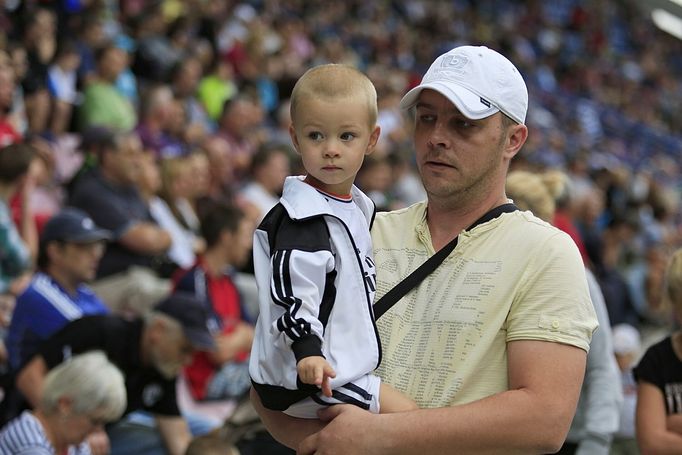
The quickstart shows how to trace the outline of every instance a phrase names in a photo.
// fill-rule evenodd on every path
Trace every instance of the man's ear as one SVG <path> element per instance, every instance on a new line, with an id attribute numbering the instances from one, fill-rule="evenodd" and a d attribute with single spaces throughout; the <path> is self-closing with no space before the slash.
<path id="1" fill-rule="evenodd" d="M 46 255 L 49 260 L 49 262 L 52 262 L 52 258 L 56 257 L 56 256 L 60 255 L 59 247 L 60 247 L 59 243 L 54 241 L 52 241 L 47 243 L 45 251 Z"/>
<path id="2" fill-rule="evenodd" d="M 367 155 L 371 154 L 374 150 L 378 142 L 380 136 L 381 130 L 380 126 L 376 125 L 374 129 L 370 135 L 370 137 L 366 152 L 365 154 Z"/>
<path id="3" fill-rule="evenodd" d="M 519 124 L 509 127 L 506 133 L 508 135 L 507 140 L 507 145 L 505 149 L 505 153 L 509 159 L 513 158 L 520 150 L 526 141 L 528 137 L 528 129 L 526 125 Z"/>
<path id="4" fill-rule="evenodd" d="M 292 142 L 297 153 L 300 154 L 299 149 L 299 145 L 294 127 L 292 122 L 289 127 L 289 134 L 291 138 Z"/>

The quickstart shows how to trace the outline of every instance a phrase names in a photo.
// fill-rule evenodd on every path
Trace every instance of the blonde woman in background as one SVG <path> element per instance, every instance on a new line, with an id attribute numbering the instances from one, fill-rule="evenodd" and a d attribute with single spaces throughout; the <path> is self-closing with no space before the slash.
<path id="1" fill-rule="evenodd" d="M 49 372 L 45 380 L 42 397 L 36 409 L 32 411 L 24 411 L 20 416 L 9 422 L 0 434 L 0 453 L 16 454 L 21 453 L 29 453 L 33 455 L 88 455 L 92 453 L 88 444 L 85 440 L 90 434 L 103 430 L 105 424 L 119 419 L 127 406 L 126 391 L 122 374 L 115 365 L 111 363 L 102 351 L 91 351 L 73 357 Z"/>

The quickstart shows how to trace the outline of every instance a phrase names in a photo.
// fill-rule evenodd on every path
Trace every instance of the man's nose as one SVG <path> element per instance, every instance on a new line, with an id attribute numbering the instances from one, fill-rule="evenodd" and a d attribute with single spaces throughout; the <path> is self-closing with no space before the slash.
<path id="1" fill-rule="evenodd" d="M 429 145 L 436 147 L 447 147 L 449 143 L 449 138 L 448 134 L 446 130 L 446 125 L 439 120 L 435 124 L 433 128 L 429 137 Z"/>

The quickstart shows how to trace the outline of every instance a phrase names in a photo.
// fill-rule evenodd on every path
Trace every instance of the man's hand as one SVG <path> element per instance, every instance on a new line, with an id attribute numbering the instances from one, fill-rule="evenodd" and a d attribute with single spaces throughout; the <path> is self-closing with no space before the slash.
<path id="1" fill-rule="evenodd" d="M 331 366 L 324 357 L 318 356 L 312 356 L 301 359 L 297 364 L 297 371 L 301 381 L 307 384 L 314 384 L 321 388 L 324 395 L 328 397 L 332 397 L 332 390 L 330 384 L 329 378 L 333 378 L 337 375 Z"/>
<path id="2" fill-rule="evenodd" d="M 110 451 L 110 444 L 108 436 L 106 432 L 101 428 L 99 428 L 88 435 L 86 439 L 91 449 L 92 455 L 108 455 Z"/>
<path id="3" fill-rule="evenodd" d="M 374 455 L 391 453 L 388 448 L 378 446 L 384 443 L 376 433 L 379 428 L 376 424 L 381 416 L 361 409 L 352 405 L 335 405 L 317 412 L 320 419 L 328 423 L 324 429 L 304 439 L 298 447 L 297 455 L 332 455 L 336 454 L 351 455 Z"/>

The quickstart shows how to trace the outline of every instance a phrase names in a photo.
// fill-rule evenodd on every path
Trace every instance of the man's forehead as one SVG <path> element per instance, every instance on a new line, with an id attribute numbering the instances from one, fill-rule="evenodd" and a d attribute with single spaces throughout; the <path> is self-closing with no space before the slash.
<path id="1" fill-rule="evenodd" d="M 463 115 L 459 109 L 445 96 L 436 90 L 430 89 L 425 89 L 420 92 L 415 106 L 418 110 L 419 108 L 432 109 L 443 109 L 450 113 Z"/>

